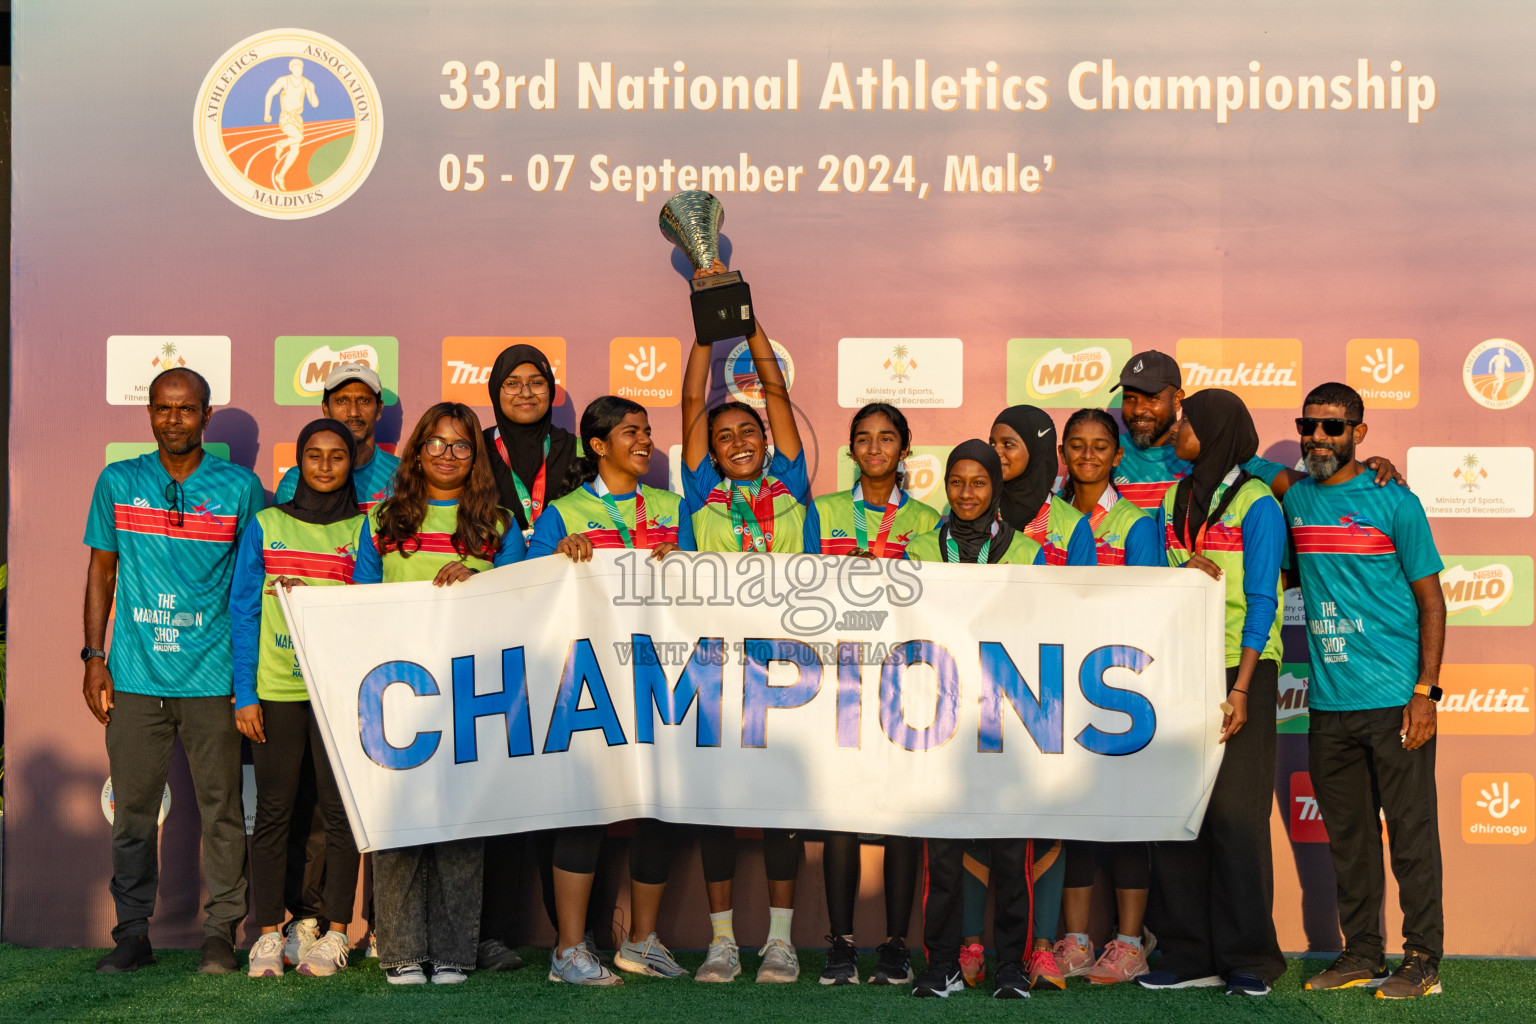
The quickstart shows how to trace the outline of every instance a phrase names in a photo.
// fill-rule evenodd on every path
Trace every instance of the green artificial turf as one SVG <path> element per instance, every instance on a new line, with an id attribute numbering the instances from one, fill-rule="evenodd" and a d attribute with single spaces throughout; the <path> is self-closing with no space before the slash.
<path id="1" fill-rule="evenodd" d="M 513 973 L 473 975 L 463 986 L 389 987 L 374 961 L 360 959 L 333 979 L 306 979 L 291 972 L 281 979 L 197 976 L 195 951 L 160 951 L 160 963 L 132 975 L 96 976 L 92 967 L 102 950 L 33 950 L 0 944 L 0 1021 L 52 1022 L 167 1021 L 267 1022 L 277 1024 L 343 1021 L 372 1024 L 412 1021 L 518 1023 L 562 1020 L 582 1024 L 686 1024 L 728 1020 L 734 1024 L 806 1024 L 813 1021 L 1070 1021 L 1082 1024 L 1192 1024 L 1209 1021 L 1403 1021 L 1478 1024 L 1536 1019 L 1536 963 L 1512 960 L 1450 960 L 1441 965 L 1445 994 L 1404 1002 L 1384 1002 L 1365 989 L 1312 993 L 1301 990 L 1302 980 L 1326 966 L 1327 960 L 1292 961 L 1288 975 L 1269 998 L 1226 997 L 1221 989 L 1153 993 L 1129 985 L 1091 986 L 1074 979 L 1065 993 L 1041 994 L 1027 1001 L 996 1001 L 987 989 L 968 990 L 944 1000 L 914 1000 L 906 987 L 821 987 L 816 980 L 824 959 L 821 951 L 801 951 L 802 980 L 794 985 L 755 985 L 750 978 L 757 958 L 747 952 L 743 977 L 728 986 L 627 976 L 623 987 L 600 989 L 571 987 L 547 982 L 547 952 L 522 949 L 527 966 Z M 682 965 L 695 969 L 703 954 L 679 954 Z M 873 967 L 873 955 L 861 957 L 861 977 Z"/>

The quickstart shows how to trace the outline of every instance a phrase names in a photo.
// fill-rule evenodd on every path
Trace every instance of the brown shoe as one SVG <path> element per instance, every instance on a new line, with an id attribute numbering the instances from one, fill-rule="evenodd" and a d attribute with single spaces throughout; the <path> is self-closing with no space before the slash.
<path id="1" fill-rule="evenodd" d="M 1336 960 L 1331 967 L 1315 975 L 1304 984 L 1305 990 L 1326 990 L 1379 985 L 1390 976 L 1384 960 L 1373 960 L 1347 949 Z"/>
<path id="2" fill-rule="evenodd" d="M 1438 965 L 1422 953 L 1414 951 L 1407 951 L 1398 969 L 1376 989 L 1376 999 L 1404 999 L 1442 993 L 1442 988 L 1438 975 Z"/>

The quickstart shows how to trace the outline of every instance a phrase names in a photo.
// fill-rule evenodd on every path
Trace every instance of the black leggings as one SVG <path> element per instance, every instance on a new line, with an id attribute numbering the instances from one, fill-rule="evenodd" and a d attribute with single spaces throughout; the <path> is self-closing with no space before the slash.
<path id="1" fill-rule="evenodd" d="M 734 880 L 735 875 L 737 844 L 734 828 L 721 826 L 702 826 L 699 832 L 701 856 L 705 880 L 710 884 Z M 800 833 L 781 829 L 763 828 L 763 847 L 766 875 L 769 881 L 794 881 L 797 877 L 804 841 Z"/>
<path id="2" fill-rule="evenodd" d="M 1144 842 L 1116 842 L 1066 841 L 1065 888 L 1085 888 L 1093 885 L 1097 871 L 1102 867 L 1116 890 L 1144 890 L 1149 888 L 1150 874 L 1150 857 L 1148 844 Z"/>
<path id="3" fill-rule="evenodd" d="M 629 848 L 629 867 L 631 879 L 639 884 L 658 885 L 667 882 L 672 862 L 675 827 L 655 819 L 637 819 Z M 553 867 L 575 874 L 592 874 L 596 872 L 603 842 L 606 836 L 606 825 L 576 827 L 560 830 L 555 839 L 553 855 Z"/>
<path id="4" fill-rule="evenodd" d="M 825 834 L 823 855 L 825 892 L 832 935 L 840 936 L 852 935 L 854 906 L 860 883 L 862 842 L 859 836 L 852 833 L 830 832 Z M 915 895 L 915 886 L 923 855 L 923 839 L 898 836 L 885 836 L 884 841 L 884 891 L 887 931 L 890 937 L 904 939 L 907 933 Z"/>

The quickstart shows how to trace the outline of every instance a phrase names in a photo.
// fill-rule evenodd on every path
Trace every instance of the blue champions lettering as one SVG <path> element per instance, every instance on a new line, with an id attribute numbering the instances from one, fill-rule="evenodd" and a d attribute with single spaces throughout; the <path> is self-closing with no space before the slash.
<path id="1" fill-rule="evenodd" d="M 440 743 L 441 731 L 418 732 L 407 746 L 395 747 L 386 738 L 383 711 L 383 695 L 390 686 L 400 684 L 407 686 L 418 696 L 433 696 L 439 694 L 438 685 L 429 671 L 417 663 L 405 661 L 395 661 L 379 665 L 364 677 L 359 689 L 359 723 L 361 740 L 364 751 L 378 766 L 393 770 L 407 770 L 420 766 L 432 757 Z"/>
<path id="2" fill-rule="evenodd" d="M 719 747 L 721 742 L 721 709 L 723 685 L 724 638 L 700 638 L 688 662 L 684 665 L 675 688 L 670 688 L 650 635 L 632 634 L 632 655 L 636 741 L 645 744 L 654 743 L 654 708 L 666 726 L 680 725 L 697 696 L 699 707 L 696 722 L 696 746 L 701 747 Z"/>
<path id="3" fill-rule="evenodd" d="M 543 749 L 544 753 L 568 751 L 572 734 L 582 731 L 601 730 L 609 747 L 623 745 L 627 742 L 590 640 L 582 639 L 571 642 Z M 579 707 L 584 690 L 592 695 L 593 707 L 583 709 Z"/>
<path id="4" fill-rule="evenodd" d="M 507 752 L 509 757 L 533 755 L 530 714 L 526 686 L 523 647 L 502 650 L 502 689 L 484 694 L 476 695 L 474 656 L 452 658 L 455 764 L 477 761 L 476 722 L 481 717 L 499 716 L 503 718 L 507 736 Z"/>
<path id="5" fill-rule="evenodd" d="M 1097 648 L 1084 658 L 1080 669 L 1079 682 L 1083 695 L 1095 706 L 1126 715 L 1131 720 L 1128 729 L 1119 733 L 1106 732 L 1090 724 L 1076 736 L 1076 742 L 1091 752 L 1111 756 L 1122 756 L 1136 753 L 1147 746 L 1156 734 L 1156 710 L 1143 693 L 1109 686 L 1102 678 L 1110 668 L 1125 668 L 1139 674 L 1155 660 L 1149 654 L 1135 647 L 1115 645 Z"/>
<path id="6" fill-rule="evenodd" d="M 1064 743 L 1063 704 L 1064 679 L 1063 646 L 1058 644 L 1040 644 L 1039 649 L 1039 697 L 1035 696 L 1001 643 L 982 642 L 980 654 L 982 677 L 978 747 L 979 752 L 1000 752 L 1004 751 L 1002 699 L 1004 695 L 1041 753 L 1062 754 Z"/>
<path id="7" fill-rule="evenodd" d="M 893 743 L 909 751 L 923 751 L 940 747 L 952 737 L 957 728 L 960 691 L 958 672 L 953 657 L 942 645 L 929 641 L 910 641 L 892 649 L 882 665 L 880 683 L 880 718 L 882 729 Z M 905 674 L 913 664 L 927 664 L 935 671 L 938 681 L 935 712 L 931 724 L 923 730 L 914 729 L 906 721 L 903 711 L 902 691 Z"/>
<path id="8" fill-rule="evenodd" d="M 801 641 L 786 639 L 773 640 L 754 638 L 743 642 L 744 664 L 742 748 L 762 748 L 766 746 L 766 723 L 768 709 L 786 709 L 804 706 L 818 695 L 822 680 L 822 666 L 819 658 L 813 649 Z M 798 666 L 798 679 L 793 685 L 769 686 L 769 665 L 774 661 L 787 662 Z"/>
<path id="9" fill-rule="evenodd" d="M 862 669 L 861 656 L 862 643 L 842 641 L 837 644 L 837 748 L 855 749 L 860 748 L 862 700 Z"/>

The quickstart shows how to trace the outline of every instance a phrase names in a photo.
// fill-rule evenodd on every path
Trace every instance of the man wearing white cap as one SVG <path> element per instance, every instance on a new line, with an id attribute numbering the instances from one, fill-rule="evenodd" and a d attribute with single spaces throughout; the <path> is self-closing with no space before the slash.
<path id="1" fill-rule="evenodd" d="M 326 415 L 345 424 L 356 439 L 357 461 L 353 469 L 354 485 L 359 506 L 365 512 L 391 494 L 394 474 L 399 462 L 398 457 L 375 446 L 374 431 L 383 409 L 381 380 L 376 370 L 361 362 L 349 361 L 335 365 L 324 381 L 322 407 Z M 283 503 L 294 496 L 299 479 L 298 466 L 285 473 L 276 490 L 273 503 Z"/>

